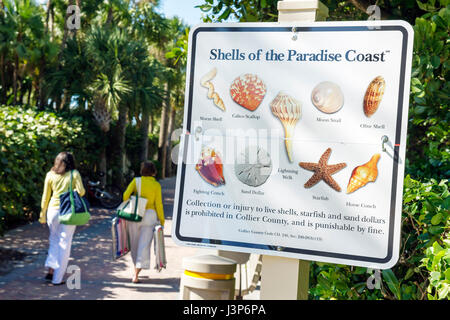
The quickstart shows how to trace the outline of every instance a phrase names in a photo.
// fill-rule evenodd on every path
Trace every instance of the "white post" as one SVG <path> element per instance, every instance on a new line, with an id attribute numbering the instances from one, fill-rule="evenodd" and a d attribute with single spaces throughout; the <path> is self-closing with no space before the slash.
<path id="1" fill-rule="evenodd" d="M 260 300 L 308 300 L 309 277 L 310 262 L 296 259 L 264 255 L 262 261 L 261 281 Z M 279 22 L 312 22 L 318 20 L 324 20 L 328 15 L 328 8 L 317 0 L 287 0 L 283 1 L 279 1 L 277 7 L 279 12 L 278 19 Z"/>

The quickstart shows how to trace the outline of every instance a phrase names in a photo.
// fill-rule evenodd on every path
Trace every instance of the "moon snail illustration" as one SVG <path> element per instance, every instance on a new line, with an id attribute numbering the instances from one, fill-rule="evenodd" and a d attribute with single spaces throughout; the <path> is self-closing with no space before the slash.
<path id="1" fill-rule="evenodd" d="M 342 108 L 344 101 L 344 97 L 342 92 L 339 86 L 332 82 L 327 81 L 319 83 L 312 91 L 311 96 L 312 102 L 316 108 L 322 112 L 329 114 L 338 112 Z"/>

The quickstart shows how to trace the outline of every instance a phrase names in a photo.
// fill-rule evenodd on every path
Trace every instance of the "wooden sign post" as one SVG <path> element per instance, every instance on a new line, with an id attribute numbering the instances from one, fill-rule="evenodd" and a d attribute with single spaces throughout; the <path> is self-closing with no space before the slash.
<path id="1" fill-rule="evenodd" d="M 308 300 L 310 262 L 303 260 L 282 257 L 263 255 L 262 263 L 260 300 Z M 278 22 L 311 22 L 325 20 L 328 15 L 328 8 L 317 0 L 287 0 L 278 2 L 278 9 L 279 13 L 278 18 Z"/>

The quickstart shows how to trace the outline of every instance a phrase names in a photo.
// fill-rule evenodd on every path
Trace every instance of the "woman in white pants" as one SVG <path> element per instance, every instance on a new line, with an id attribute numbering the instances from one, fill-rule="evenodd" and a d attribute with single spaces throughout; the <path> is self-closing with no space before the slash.
<path id="1" fill-rule="evenodd" d="M 153 237 L 153 231 L 158 221 L 163 227 L 164 223 L 164 215 L 162 201 L 161 187 L 155 178 L 157 172 L 154 164 L 150 161 L 141 163 L 141 189 L 140 196 L 147 199 L 146 210 L 144 217 L 140 222 L 135 222 L 127 221 L 128 232 L 130 236 L 131 254 L 134 267 L 134 274 L 132 280 L 133 283 L 139 283 L 139 274 L 142 269 L 150 269 L 150 250 Z M 131 195 L 137 193 L 136 179 L 133 179 L 124 193 L 123 198 L 124 201 L 128 200 Z"/>
<path id="2" fill-rule="evenodd" d="M 72 239 L 76 226 L 60 224 L 58 219 L 61 194 L 68 191 L 70 182 L 70 171 L 73 170 L 73 190 L 78 192 L 80 196 L 84 196 L 85 192 L 80 173 L 75 168 L 75 161 L 73 155 L 67 152 L 61 152 L 55 159 L 54 164 L 50 171 L 46 175 L 41 205 L 40 223 L 48 225 L 50 234 L 48 255 L 44 266 L 49 269 L 45 279 L 51 281 L 55 285 L 59 285 L 64 283 L 63 278 L 66 272 L 71 249 Z"/>

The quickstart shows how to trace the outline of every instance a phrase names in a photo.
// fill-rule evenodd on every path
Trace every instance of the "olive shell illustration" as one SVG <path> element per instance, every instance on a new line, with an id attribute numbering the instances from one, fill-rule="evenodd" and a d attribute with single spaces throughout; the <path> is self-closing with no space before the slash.
<path id="1" fill-rule="evenodd" d="M 265 183 L 271 173 L 272 169 L 272 162 L 270 156 L 267 151 L 260 147 L 256 146 L 249 146 L 242 152 L 237 156 L 235 166 L 235 173 L 237 178 L 243 183 L 250 186 L 255 187 L 259 186 Z"/>
<path id="2" fill-rule="evenodd" d="M 232 98 L 236 103 L 249 110 L 252 111 L 256 110 L 264 98 L 266 91 L 266 86 L 262 80 L 256 75 L 252 74 L 244 74 L 235 79 L 232 83 L 230 89 L 230 93 Z"/>
<path id="3" fill-rule="evenodd" d="M 323 112 L 328 114 L 337 112 L 342 108 L 344 101 L 344 97 L 342 92 L 340 88 L 336 83 L 325 81 L 320 83 L 312 90 L 311 97 L 312 102 L 317 109 Z"/>
<path id="4" fill-rule="evenodd" d="M 364 112 L 367 117 L 371 117 L 377 110 L 379 106 L 383 96 L 385 89 L 385 79 L 381 76 L 377 76 L 369 85 L 367 89 L 365 94 L 363 106 Z"/>

